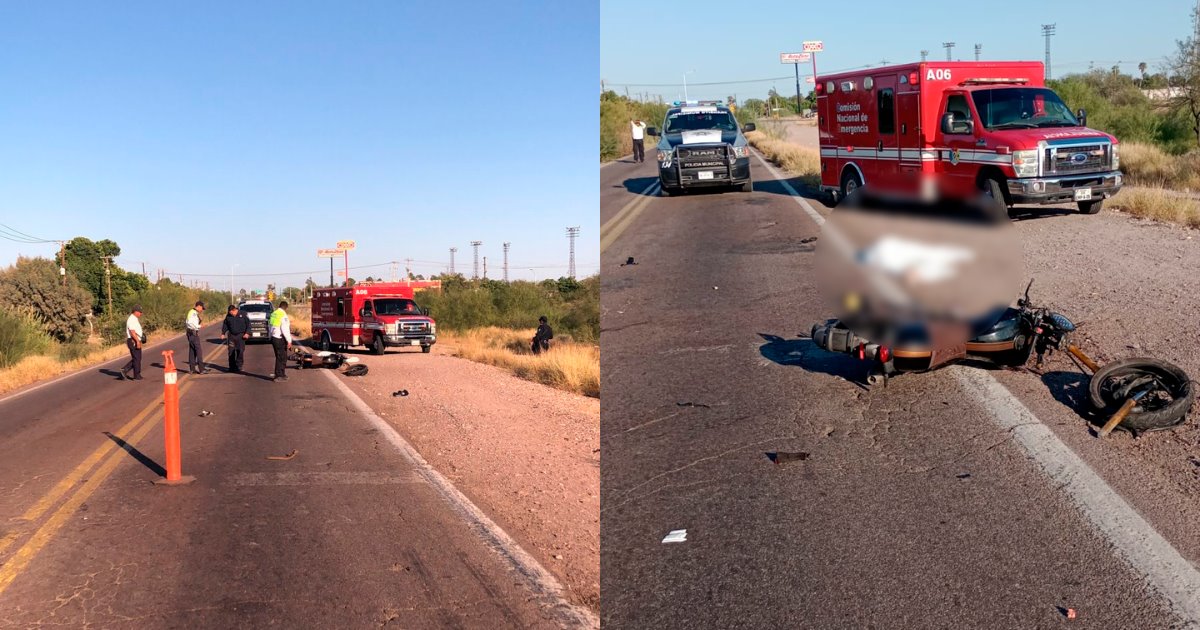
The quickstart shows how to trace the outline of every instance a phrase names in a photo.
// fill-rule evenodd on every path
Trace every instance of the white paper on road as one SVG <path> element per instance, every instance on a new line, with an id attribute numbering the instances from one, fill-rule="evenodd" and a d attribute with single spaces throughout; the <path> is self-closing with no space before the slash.
<path id="1" fill-rule="evenodd" d="M 685 528 L 680 530 L 672 530 L 662 541 L 662 543 L 672 543 L 685 542 L 687 533 Z"/>

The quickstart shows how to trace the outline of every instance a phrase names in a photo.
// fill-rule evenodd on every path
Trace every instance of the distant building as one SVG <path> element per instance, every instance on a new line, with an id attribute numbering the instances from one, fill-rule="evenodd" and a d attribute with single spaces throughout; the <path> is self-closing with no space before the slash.
<path id="1" fill-rule="evenodd" d="M 1170 87 L 1166 88 L 1142 90 L 1148 99 L 1153 101 L 1158 100 L 1165 100 L 1182 97 L 1184 94 L 1184 88 L 1180 87 Z"/>

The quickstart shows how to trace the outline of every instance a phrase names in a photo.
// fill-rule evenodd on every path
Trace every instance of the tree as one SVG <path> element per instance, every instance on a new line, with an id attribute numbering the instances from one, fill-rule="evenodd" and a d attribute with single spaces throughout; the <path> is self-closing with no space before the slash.
<path id="1" fill-rule="evenodd" d="M 1137 65 L 1140 75 L 1140 80 L 1139 85 L 1143 85 L 1145 83 L 1146 77 L 1147 64 L 1145 62 L 1141 62 Z"/>
<path id="2" fill-rule="evenodd" d="M 111 240 L 93 241 L 85 237 L 76 237 L 65 245 L 66 268 L 93 297 L 92 303 L 96 312 L 107 308 L 110 282 L 114 310 L 119 311 L 135 293 L 149 287 L 149 282 L 141 275 L 129 273 L 112 262 L 121 252 L 119 245 Z M 106 278 L 105 259 L 109 260 L 107 271 L 110 275 Z M 56 255 L 56 262 L 62 263 Z"/>
<path id="3" fill-rule="evenodd" d="M 1195 136 L 1200 143 L 1200 40 L 1195 33 L 1200 33 L 1200 6 L 1191 11 L 1193 35 L 1182 41 L 1177 41 L 1178 51 L 1167 61 L 1172 80 L 1176 80 L 1181 93 L 1175 100 L 1175 107 L 1189 113 Z"/>
<path id="4" fill-rule="evenodd" d="M 93 297 L 75 278 L 68 276 L 65 288 L 58 273 L 58 264 L 43 258 L 28 258 L 20 257 L 16 264 L 0 272 L 0 307 L 32 318 L 49 335 L 60 341 L 69 341 L 84 329 L 87 316 L 91 313 Z"/>

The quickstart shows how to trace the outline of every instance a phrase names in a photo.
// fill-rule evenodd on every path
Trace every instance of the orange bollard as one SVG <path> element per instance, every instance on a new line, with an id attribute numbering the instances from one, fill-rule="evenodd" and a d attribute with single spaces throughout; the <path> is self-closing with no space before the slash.
<path id="1" fill-rule="evenodd" d="M 154 481 L 158 485 L 178 485 L 185 484 L 195 481 L 194 476 L 181 476 L 181 450 L 179 404 L 179 390 L 177 382 L 177 374 L 173 360 L 173 351 L 163 351 L 164 361 L 164 429 L 166 478 Z"/>

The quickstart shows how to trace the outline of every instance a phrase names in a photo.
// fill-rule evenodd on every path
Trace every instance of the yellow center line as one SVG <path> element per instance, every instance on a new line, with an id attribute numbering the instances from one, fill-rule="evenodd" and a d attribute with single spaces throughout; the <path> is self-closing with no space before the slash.
<path id="1" fill-rule="evenodd" d="M 48 530 L 52 522 L 62 514 L 60 521 L 64 521 L 75 508 L 62 513 L 69 504 L 78 507 L 83 501 L 77 499 L 81 493 L 91 494 L 95 488 L 122 459 L 121 453 L 117 452 L 111 456 L 95 474 L 91 476 L 55 515 L 51 517 L 17 553 L 13 560 L 0 567 L 0 593 L 8 585 L 57 530 L 61 526 L 61 522 Z M 106 455 L 111 453 L 118 446 L 111 439 L 103 444 L 37 501 L 20 519 L 33 522 L 51 507 Z M 161 416 L 161 410 L 148 418 L 162 403 L 163 395 L 159 395 L 114 434 L 132 446 L 154 427 Z M 22 532 L 13 530 L 0 539 L 0 554 L 21 537 Z M 180 396 L 191 386 L 192 379 L 186 377 L 179 390 Z M 223 346 L 218 346 L 204 358 L 208 363 L 222 350 Z M 18 568 L 12 569 L 17 558 L 25 554 L 28 559 Z M 136 431 L 127 439 L 123 438 L 132 430 Z M 139 428 L 133 429 L 140 422 L 145 422 Z M 42 541 L 31 548 L 36 539 Z"/>
<path id="2" fill-rule="evenodd" d="M 645 194 L 657 185 L 657 181 L 640 194 L 638 198 L 629 203 L 615 216 L 601 227 L 601 252 L 608 248 L 629 226 L 644 209 L 655 197 Z"/>

